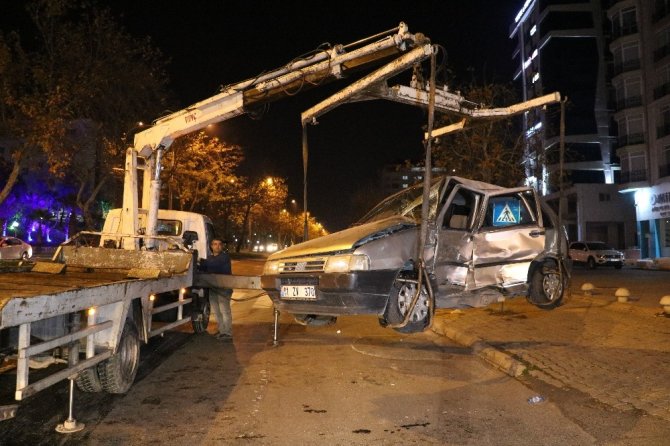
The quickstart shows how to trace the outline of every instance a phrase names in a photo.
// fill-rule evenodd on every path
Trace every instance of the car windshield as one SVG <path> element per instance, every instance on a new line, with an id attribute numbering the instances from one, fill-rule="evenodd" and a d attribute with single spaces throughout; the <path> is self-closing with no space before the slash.
<path id="1" fill-rule="evenodd" d="M 410 217 L 418 223 L 421 221 L 421 206 L 423 199 L 423 184 L 419 183 L 393 195 L 382 201 L 357 222 L 353 225 L 358 225 L 383 219 L 394 215 Z M 433 180 L 430 192 L 430 218 L 434 217 L 436 209 L 437 198 L 443 178 L 437 178 Z"/>
<path id="2" fill-rule="evenodd" d="M 611 250 L 614 249 L 604 243 L 600 242 L 591 242 L 587 243 L 589 250 Z"/>

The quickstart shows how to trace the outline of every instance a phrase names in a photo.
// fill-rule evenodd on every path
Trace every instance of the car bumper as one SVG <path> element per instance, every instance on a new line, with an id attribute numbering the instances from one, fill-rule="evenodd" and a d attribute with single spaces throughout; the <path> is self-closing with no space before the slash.
<path id="1" fill-rule="evenodd" d="M 392 285 L 398 271 L 393 270 L 367 271 L 351 273 L 340 273 L 265 275 L 261 276 L 261 286 L 268 293 L 277 309 L 294 314 L 310 314 L 336 316 L 341 315 L 374 314 L 381 315 L 385 308 Z M 282 285 L 315 285 L 315 298 L 305 299 L 284 298 L 280 297 L 280 290 Z"/>

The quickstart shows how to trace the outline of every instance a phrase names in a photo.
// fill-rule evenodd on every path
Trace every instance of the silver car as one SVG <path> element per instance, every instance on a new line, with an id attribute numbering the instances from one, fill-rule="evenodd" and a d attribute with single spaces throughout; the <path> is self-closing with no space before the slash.
<path id="1" fill-rule="evenodd" d="M 15 237 L 8 236 L 6 237 L 0 237 L 0 260 L 4 260 L 17 259 L 26 260 L 32 257 L 32 247 L 27 243 Z"/>
<path id="2" fill-rule="evenodd" d="M 440 177 L 433 181 L 429 195 L 428 221 L 425 226 L 425 244 L 419 249 L 423 195 L 423 185 L 411 187 L 384 200 L 351 228 L 289 247 L 268 257 L 260 283 L 271 297 L 276 308 L 294 315 L 300 323 L 327 323 L 340 315 L 376 314 L 381 324 L 403 332 L 420 332 L 430 326 L 435 308 L 483 307 L 501 299 L 523 295 L 540 308 L 551 309 L 560 305 L 568 285 L 567 240 L 552 210 L 541 202 L 535 190 L 529 187 L 506 188 L 458 177 Z"/>
<path id="3" fill-rule="evenodd" d="M 614 249 L 603 242 L 597 241 L 578 241 L 570 244 L 569 255 L 574 263 L 578 263 L 585 264 L 589 269 L 593 269 L 597 266 L 613 266 L 617 269 L 622 269 L 624 262 L 624 254 L 620 251 Z"/>

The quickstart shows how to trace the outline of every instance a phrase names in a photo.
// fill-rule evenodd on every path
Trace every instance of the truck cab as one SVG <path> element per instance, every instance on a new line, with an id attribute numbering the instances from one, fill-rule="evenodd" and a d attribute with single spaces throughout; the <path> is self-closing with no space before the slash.
<path id="1" fill-rule="evenodd" d="M 184 211 L 159 209 L 156 227 L 156 236 L 171 237 L 184 241 L 184 245 L 189 245 L 198 252 L 198 257 L 205 260 L 208 256 L 208 247 L 211 240 L 214 236 L 214 226 L 209 217 L 196 213 Z M 104 223 L 100 245 L 104 247 L 120 247 L 120 237 L 114 234 L 121 234 L 121 209 L 117 208 L 109 211 Z M 147 214 L 146 210 L 140 210 L 139 215 L 140 228 L 146 228 Z M 159 243 L 158 250 L 170 249 L 170 243 L 166 240 Z"/>

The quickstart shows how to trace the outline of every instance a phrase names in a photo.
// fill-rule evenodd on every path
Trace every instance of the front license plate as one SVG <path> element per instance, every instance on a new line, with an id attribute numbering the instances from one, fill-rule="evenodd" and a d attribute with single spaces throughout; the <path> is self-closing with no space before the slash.
<path id="1" fill-rule="evenodd" d="M 316 299 L 315 290 L 315 286 L 291 285 L 281 285 L 280 297 L 286 299 Z"/>

